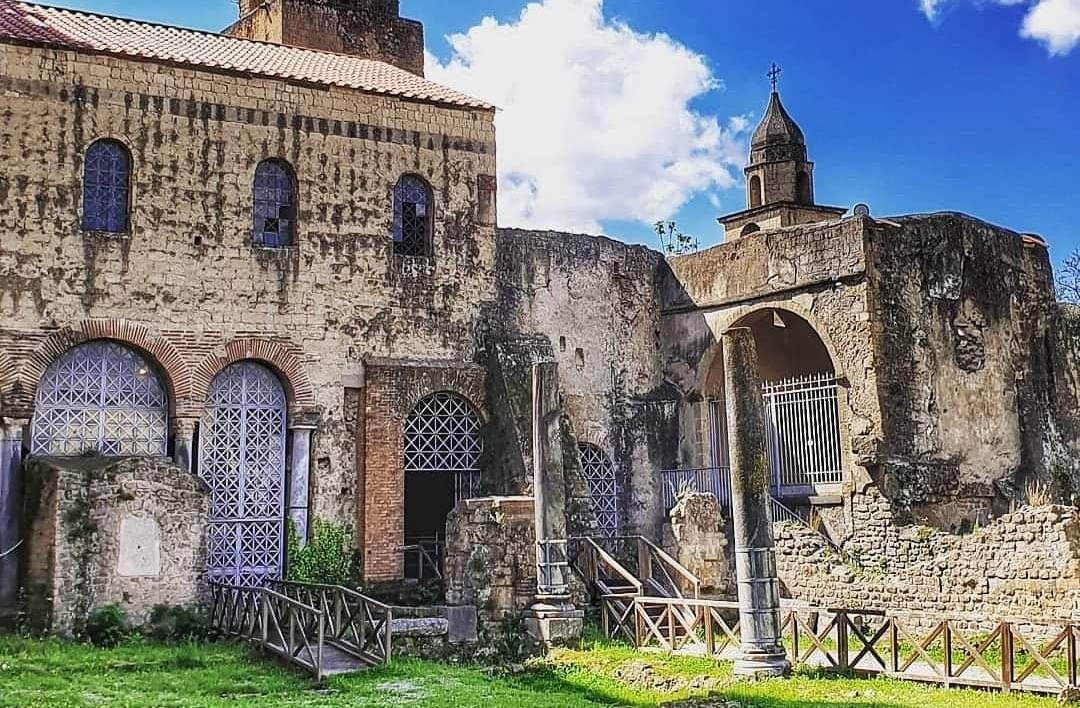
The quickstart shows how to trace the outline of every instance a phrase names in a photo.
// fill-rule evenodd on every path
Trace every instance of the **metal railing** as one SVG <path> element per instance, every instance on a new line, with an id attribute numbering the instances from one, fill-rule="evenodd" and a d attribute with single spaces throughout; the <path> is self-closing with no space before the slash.
<path id="1" fill-rule="evenodd" d="M 765 409 L 769 456 L 774 486 L 777 495 L 813 493 L 818 485 L 842 483 L 842 472 L 838 396 L 838 384 L 834 375 L 824 373 L 766 383 L 762 389 Z"/>
<path id="2" fill-rule="evenodd" d="M 679 496 L 687 492 L 712 493 L 726 510 L 731 507 L 731 471 L 729 467 L 707 467 L 705 468 L 665 470 L 661 472 L 662 488 L 662 497 L 665 510 L 669 511 L 675 507 Z"/>
<path id="3" fill-rule="evenodd" d="M 568 585 L 570 568 L 568 541 L 564 539 L 560 540 L 547 539 L 536 542 L 537 580 L 539 595 L 556 596 L 568 595 L 569 591 Z"/>
<path id="4" fill-rule="evenodd" d="M 443 579 L 443 561 L 445 549 L 445 545 L 440 538 L 431 538 L 427 539 L 412 539 L 399 549 L 403 557 L 404 579 L 417 581 L 439 579 Z"/>

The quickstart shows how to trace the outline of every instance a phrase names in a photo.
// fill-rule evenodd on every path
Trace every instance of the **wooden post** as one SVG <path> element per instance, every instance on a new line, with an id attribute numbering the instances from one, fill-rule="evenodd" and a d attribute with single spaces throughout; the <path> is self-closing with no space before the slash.
<path id="1" fill-rule="evenodd" d="M 842 671 L 846 671 L 850 668 L 849 663 L 850 658 L 849 649 L 848 615 L 842 610 L 836 613 L 837 643 L 837 656 L 838 668 Z"/>
<path id="2" fill-rule="evenodd" d="M 711 656 L 715 654 L 715 644 L 714 621 L 713 609 L 708 607 L 699 607 L 699 610 L 702 614 L 704 624 L 705 642 L 705 651 L 707 656 Z"/>
<path id="3" fill-rule="evenodd" d="M 1001 690 L 1004 692 L 1009 692 L 1012 686 L 1014 671 L 1012 636 L 1011 623 L 1004 622 L 999 626 L 1001 650 Z"/>
<path id="4" fill-rule="evenodd" d="M 1068 674 L 1067 676 L 1069 688 L 1078 688 L 1077 671 L 1077 647 L 1076 626 L 1070 623 L 1067 628 L 1067 639 Z"/>
<path id="5" fill-rule="evenodd" d="M 943 635 L 945 687 L 949 687 L 952 683 L 953 673 L 952 642 L 952 634 L 950 621 L 946 619 L 942 624 L 943 628 L 942 637 Z"/>
<path id="6" fill-rule="evenodd" d="M 889 622 L 890 648 L 889 672 L 893 674 L 898 673 L 899 661 L 899 631 L 894 617 L 889 617 L 887 621 Z"/>

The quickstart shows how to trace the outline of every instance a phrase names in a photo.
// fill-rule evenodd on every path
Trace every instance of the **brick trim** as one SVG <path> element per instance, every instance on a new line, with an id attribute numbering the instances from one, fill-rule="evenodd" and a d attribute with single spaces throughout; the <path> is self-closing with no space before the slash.
<path id="1" fill-rule="evenodd" d="M 24 363 L 15 382 L 25 394 L 28 405 L 33 408 L 38 384 L 49 366 L 73 347 L 93 340 L 111 340 L 130 346 L 149 359 L 157 368 L 168 393 L 170 410 L 173 414 L 190 396 L 191 375 L 187 364 L 174 345 L 143 324 L 121 319 L 93 319 L 56 330 L 43 340 Z"/>
<path id="2" fill-rule="evenodd" d="M 231 364 L 246 360 L 253 360 L 267 365 L 277 373 L 285 389 L 291 413 L 295 414 L 313 411 L 316 405 L 314 389 L 307 375 L 303 362 L 296 349 L 282 342 L 264 338 L 244 338 L 228 342 L 221 351 L 205 358 L 193 369 L 191 389 L 194 401 L 200 408 L 205 401 L 211 384 L 216 375 Z"/>

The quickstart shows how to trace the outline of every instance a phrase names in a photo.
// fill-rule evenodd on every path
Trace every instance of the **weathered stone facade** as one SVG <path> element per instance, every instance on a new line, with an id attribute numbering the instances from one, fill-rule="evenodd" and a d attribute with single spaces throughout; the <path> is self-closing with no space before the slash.
<path id="1" fill-rule="evenodd" d="M 209 498 L 204 484 L 184 470 L 164 461 L 147 458 L 114 459 L 89 457 L 72 459 L 32 458 L 27 463 L 27 515 L 24 583 L 32 621 L 53 632 L 67 633 L 80 628 L 90 610 L 114 603 L 126 608 L 134 625 L 146 620 L 151 609 L 158 604 L 189 606 L 203 601 L 206 591 L 203 576 Z"/>
<path id="2" fill-rule="evenodd" d="M 763 380 L 827 372 L 837 384 L 839 477 L 787 503 L 820 516 L 825 532 L 853 558 L 891 573 L 923 562 L 903 549 L 911 523 L 958 531 L 1006 512 L 1033 483 L 1075 502 L 1080 426 L 1080 317 L 1055 307 L 1048 254 L 1042 242 L 953 213 L 882 220 L 814 204 L 812 168 L 802 136 L 787 114 L 752 154 L 747 210 L 723 220 L 733 229 L 724 245 L 673 259 L 602 237 L 496 228 L 494 110 L 478 102 L 416 94 L 414 81 L 369 86 L 136 56 L 117 51 L 91 53 L 44 32 L 0 42 L 5 119 L 0 129 L 0 226 L 8 236 L 0 247 L 0 434 L 5 487 L 32 438 L 38 387 L 48 368 L 74 346 L 102 339 L 122 344 L 146 358 L 167 391 L 167 454 L 196 476 L 206 447 L 207 395 L 216 376 L 238 362 L 259 362 L 278 376 L 287 396 L 286 507 L 355 528 L 364 580 L 395 580 L 405 573 L 405 428 L 419 403 L 441 393 L 462 397 L 479 420 L 481 448 L 460 456 L 479 469 L 481 495 L 529 495 L 533 490 L 533 370 L 542 364 L 550 383 L 560 460 L 549 460 L 570 536 L 595 534 L 602 515 L 615 519 L 608 531 L 660 539 L 665 519 L 662 471 L 724 466 L 722 334 L 736 324 L 753 329 Z M 243 18 L 229 33 L 284 44 L 343 52 L 333 62 L 363 61 L 374 82 L 393 64 L 422 75 L 422 30 L 398 16 L 397 1 L 241 3 Z M 449 526 L 447 572 L 454 601 L 478 603 L 492 617 L 526 608 L 535 593 L 535 554 L 525 500 L 466 501 Z M 89 146 L 103 137 L 124 144 L 131 161 L 128 228 L 118 234 L 82 230 L 84 162 Z M 295 232 L 287 246 L 268 248 L 253 243 L 253 176 L 267 158 L 287 163 L 295 176 Z M 726 559 L 716 522 L 676 517 L 670 548 L 721 587 Z M 421 257 L 399 255 L 394 246 L 404 218 L 395 188 L 404 175 L 420 176 L 431 189 L 422 211 L 431 250 Z M 11 543 L 15 503 L 0 498 L 0 540 Z M 793 595 L 820 587 L 794 574 L 786 580 Z M 0 567 L 0 591 L 13 586 L 10 560 Z M 586 471 L 577 445 L 600 452 Z M 614 490 L 599 503 L 597 476 Z M 258 44 L 259 52 L 298 49 Z"/>

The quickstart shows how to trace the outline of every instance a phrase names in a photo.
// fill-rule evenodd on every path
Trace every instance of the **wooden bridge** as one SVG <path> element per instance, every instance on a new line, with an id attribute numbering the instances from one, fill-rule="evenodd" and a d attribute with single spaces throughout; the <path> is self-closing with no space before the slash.
<path id="1" fill-rule="evenodd" d="M 273 581 L 266 587 L 250 587 L 211 582 L 211 623 L 226 635 L 249 641 L 256 646 L 310 672 L 318 679 L 389 663 L 391 656 L 391 635 L 392 613 L 389 607 L 361 594 L 340 586 Z"/>

